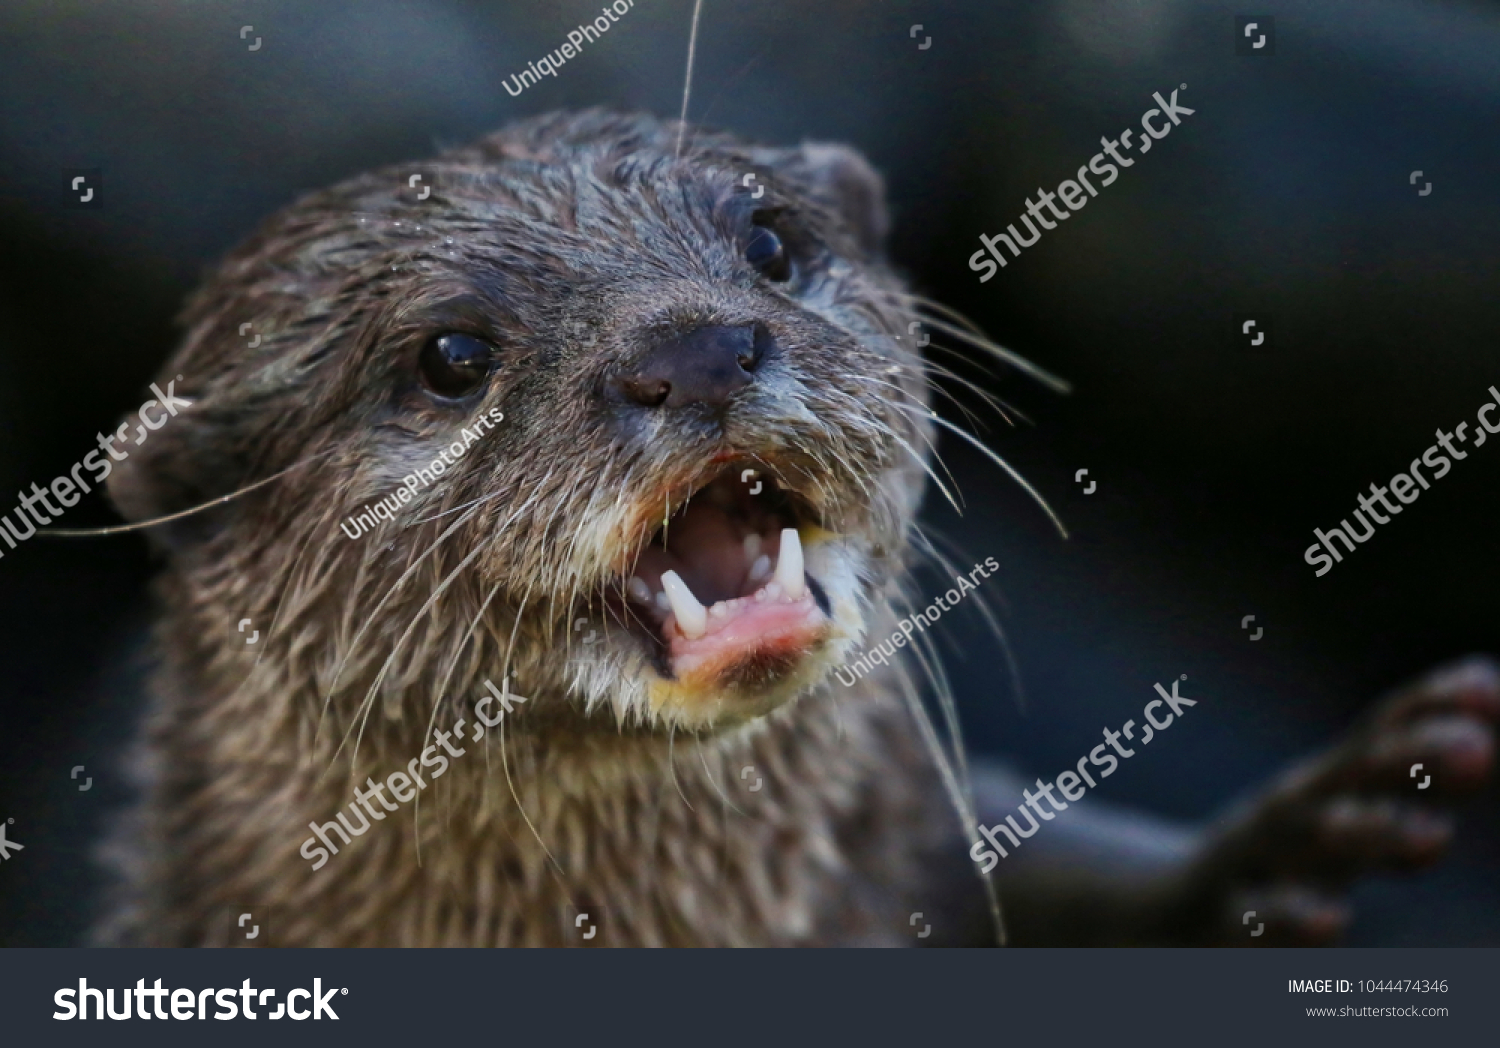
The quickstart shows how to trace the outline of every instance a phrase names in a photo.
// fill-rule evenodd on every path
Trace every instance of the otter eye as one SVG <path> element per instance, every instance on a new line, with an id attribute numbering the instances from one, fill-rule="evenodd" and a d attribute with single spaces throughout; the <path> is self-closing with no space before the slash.
<path id="1" fill-rule="evenodd" d="M 430 391 L 445 398 L 456 399 L 466 397 L 477 391 L 487 380 L 491 366 L 492 350 L 488 344 L 469 335 L 450 333 L 433 338 L 422 350 L 419 365 L 423 383 Z"/>
<path id="2" fill-rule="evenodd" d="M 790 267 L 785 248 L 781 240 L 772 230 L 757 225 L 753 230 L 745 249 L 744 256 L 747 262 L 754 266 L 768 279 L 779 282 L 786 281 L 790 275 Z"/>

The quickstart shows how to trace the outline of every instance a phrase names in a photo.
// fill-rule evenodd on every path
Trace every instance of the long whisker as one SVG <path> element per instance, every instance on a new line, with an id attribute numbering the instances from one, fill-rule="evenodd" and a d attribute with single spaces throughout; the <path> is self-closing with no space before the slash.
<path id="1" fill-rule="evenodd" d="M 1014 405 L 987 389 L 963 377 L 959 373 L 940 365 L 929 356 L 922 359 L 925 365 L 939 369 L 939 373 L 952 380 L 963 384 L 1009 421 L 1009 414 L 1030 425 L 1035 425 L 1032 419 Z M 997 373 L 985 366 L 970 353 L 966 353 L 939 342 L 929 341 L 929 347 L 932 351 L 942 353 L 992 379 L 999 379 Z"/>
<path id="2" fill-rule="evenodd" d="M 338 448 L 331 448 L 229 494 L 224 495 L 190 508 L 149 520 L 98 528 L 36 528 L 38 534 L 55 537 L 87 537 L 104 536 L 144 529 L 187 517 L 228 502 L 271 483 L 293 471 L 334 453 Z"/>
<path id="3" fill-rule="evenodd" d="M 668 767 L 672 781 L 684 803 L 690 811 L 696 811 L 686 796 L 676 775 L 675 768 L 675 757 L 674 753 L 675 735 L 677 725 L 674 720 L 669 730 Z"/>
<path id="4" fill-rule="evenodd" d="M 963 386 L 980 398 L 983 402 L 998 414 L 1009 424 L 1014 426 L 1015 422 L 1009 417 L 1013 414 L 1024 422 L 1032 424 L 1032 420 L 1021 411 L 983 387 L 953 370 L 929 358 L 924 358 L 922 362 L 924 368 Z M 939 343 L 929 343 L 931 348 L 948 353 L 974 367 L 972 358 Z M 949 392 L 949 397 L 957 404 L 958 400 Z"/>
<path id="5" fill-rule="evenodd" d="M 924 320 L 941 332 L 984 351 L 1038 380 L 1056 392 L 1065 394 L 1071 392 L 1070 384 L 1013 352 L 976 333 L 928 315 Z"/>
<path id="6" fill-rule="evenodd" d="M 496 583 L 489 591 L 469 625 L 462 639 L 457 646 L 438 687 L 434 693 L 434 699 L 428 723 L 422 737 L 424 740 L 431 737 L 437 714 L 454 672 L 465 648 L 493 599 L 501 588 L 502 583 Z M 414 804 L 413 817 L 413 829 L 417 863 L 421 865 L 419 824 L 421 791 L 419 790 Z"/>
<path id="7" fill-rule="evenodd" d="M 377 674 L 359 708 L 360 724 L 355 746 L 351 754 L 351 772 L 357 765 L 358 750 L 369 714 L 373 707 L 376 694 L 401 649 L 423 618 L 459 574 L 486 549 L 482 544 L 476 546 L 434 589 L 397 640 Z M 338 751 L 332 757 L 336 760 Z"/>
<path id="8" fill-rule="evenodd" d="M 503 768 L 508 788 L 525 823 L 555 871 L 554 875 L 566 894 L 572 896 L 566 885 L 566 873 L 546 845 L 529 816 L 517 792 L 509 769 L 506 742 L 506 722 L 502 719 L 500 726 L 500 746 Z"/>
<path id="9" fill-rule="evenodd" d="M 958 482 L 938 451 L 933 441 L 921 428 L 917 428 L 917 432 L 930 451 L 932 457 L 944 471 L 956 491 L 960 488 Z M 905 393 L 899 386 L 871 376 L 859 376 L 862 381 L 872 382 L 892 388 Z M 927 411 L 922 409 L 921 405 L 913 403 L 909 406 L 920 412 L 920 417 L 926 417 Z M 960 501 L 962 501 L 962 494 L 960 490 Z"/>
<path id="10" fill-rule="evenodd" d="M 1060 519 L 1040 493 L 998 454 L 970 434 L 935 413 L 928 412 L 926 416 L 939 425 L 963 439 L 1001 468 L 1028 493 L 1038 506 L 1042 508 L 1054 525 L 1063 539 L 1069 539 L 1069 534 Z"/>
<path id="11" fill-rule="evenodd" d="M 912 646 L 915 654 L 930 682 L 943 714 L 957 770 L 957 777 L 967 796 L 972 796 L 972 785 L 966 753 L 963 743 L 962 731 L 949 679 L 938 657 L 933 639 L 926 635 L 925 630 L 913 635 L 918 644 Z M 912 609 L 909 603 L 904 602 L 907 618 L 911 615 Z"/>
<path id="12" fill-rule="evenodd" d="M 1001 407 L 1002 402 L 992 394 L 935 361 L 903 352 L 894 338 L 884 336 L 873 340 L 862 337 L 859 341 L 863 348 L 872 340 L 880 347 L 880 352 L 861 354 L 861 358 L 869 361 L 873 369 L 885 374 L 894 374 L 904 370 L 917 377 L 936 394 L 946 397 L 968 417 L 968 407 L 931 378 L 933 373 L 944 376 L 955 382 L 966 385 L 989 406 L 1009 422 L 1009 418 Z M 954 353 L 971 366 L 977 366 L 970 357 Z M 938 344 L 937 349 L 947 349 Z"/>
<path id="13" fill-rule="evenodd" d="M 973 847 L 979 842 L 976 826 L 977 820 L 971 799 L 960 786 L 944 752 L 940 741 L 915 686 L 904 666 L 899 661 L 891 664 L 902 681 L 901 692 L 920 734 L 932 757 L 952 804 L 962 820 L 965 833 Z M 981 874 L 986 890 L 991 912 L 1000 945 L 1006 945 L 1006 933 L 999 898 L 990 875 Z"/>
<path id="14" fill-rule="evenodd" d="M 674 158 L 681 158 L 682 147 L 690 96 L 700 15 L 702 6 L 702 0 L 695 0 L 693 12 L 682 102 Z"/>
<path id="15" fill-rule="evenodd" d="M 434 552 L 440 544 L 471 518 L 478 510 L 470 510 L 452 524 L 419 556 L 409 566 L 385 594 L 356 633 L 339 665 L 328 691 L 319 720 L 319 733 L 338 683 L 349 660 L 359 649 L 359 643 L 378 615 L 395 593 L 418 568 L 424 560 Z"/>
<path id="16" fill-rule="evenodd" d="M 706 779 L 718 794 L 726 807 L 731 808 L 739 815 L 747 814 L 730 802 L 723 790 L 718 778 L 713 775 L 709 768 L 704 751 L 703 739 L 697 736 L 695 739 Z"/>
<path id="17" fill-rule="evenodd" d="M 959 503 L 923 457 L 885 421 L 877 419 L 879 431 L 899 443 L 920 466 L 958 514 L 962 517 L 962 509 Z M 899 409 L 917 411 L 918 417 L 927 417 L 927 413 L 895 401 L 887 401 L 890 405 Z M 934 456 L 941 463 L 941 459 L 934 449 Z M 869 380 L 879 382 L 878 378 Z"/>
<path id="18" fill-rule="evenodd" d="M 1025 711 L 1026 707 L 1025 691 L 1017 661 L 1008 639 L 984 593 L 976 592 L 973 598 L 991 631 L 996 638 L 1006 662 L 1018 709 Z M 936 549 L 933 540 L 940 539 L 956 554 L 967 558 L 967 553 L 934 526 L 925 530 L 916 528 L 915 533 L 920 539 L 933 559 L 944 565 L 945 569 L 956 574 L 950 562 Z"/>
<path id="19" fill-rule="evenodd" d="M 909 293 L 908 298 L 922 309 L 938 312 L 975 334 L 983 337 L 984 333 L 980 326 L 959 311 L 937 300 L 915 293 Z"/>

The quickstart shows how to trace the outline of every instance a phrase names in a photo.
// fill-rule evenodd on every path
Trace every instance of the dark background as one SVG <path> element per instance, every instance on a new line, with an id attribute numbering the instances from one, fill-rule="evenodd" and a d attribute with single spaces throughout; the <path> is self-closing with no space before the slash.
<path id="1" fill-rule="evenodd" d="M 895 221 L 892 255 L 922 292 L 968 313 L 997 340 L 1072 381 L 1076 392 L 1061 398 L 1008 370 L 964 368 L 1035 421 L 1013 430 L 994 420 L 984 439 L 1043 491 L 1074 533 L 1065 543 L 1012 481 L 952 438 L 940 445 L 967 501 L 962 519 L 933 494 L 925 523 L 963 547 L 960 568 L 994 555 L 1002 570 L 990 583 L 1026 692 L 1006 688 L 1003 657 L 971 607 L 944 617 L 945 650 L 971 745 L 1050 777 L 1182 672 L 1199 706 L 1105 792 L 1172 817 L 1202 818 L 1294 757 L 1327 742 L 1380 692 L 1432 663 L 1497 643 L 1495 536 L 1500 449 L 1482 447 L 1322 579 L 1301 558 L 1313 531 L 1351 513 L 1356 494 L 1399 471 L 1499 386 L 1500 16 L 1488 5 L 1404 0 L 1331 0 L 1243 10 L 1226 4 L 1121 0 L 751 4 L 706 0 L 690 118 L 766 141 L 839 140 L 859 146 L 886 175 Z M 527 114 L 592 103 L 677 114 L 692 0 L 645 0 L 546 82 L 513 99 L 500 85 L 599 8 L 587 2 L 7 2 L 0 12 L 0 493 L 65 474 L 143 393 L 177 337 L 171 319 L 201 272 L 268 213 L 304 192 L 378 164 L 421 157 Z M 0 559 L 0 818 L 26 850 L 0 865 L 0 944 L 65 945 L 79 940 L 93 901 L 92 840 L 124 792 L 113 763 L 140 709 L 135 665 L 149 618 L 150 559 L 141 537 L 31 540 Z M 1468 807 L 1454 855 L 1433 873 L 1366 884 L 1350 942 L 1368 945 L 1500 945 L 1500 790 Z M 983 286 L 966 266 L 981 233 L 999 233 L 1038 186 L 1053 187 L 1178 84 L 1193 114 L 1081 211 Z M 1275 55 L 1236 56 L 1234 15 L 1274 17 Z M 103 169 L 102 208 L 66 208 L 66 170 Z M 1253 350 L 1230 335 L 1239 313 L 1270 316 L 1272 341 Z M 66 515 L 67 527 L 116 521 L 93 495 Z M 1099 488 L 1086 497 L 1072 476 L 1083 467 Z M 1421 198 L 1408 179 L 1417 168 L 1435 189 Z M 1257 643 L 1239 625 L 1248 613 L 1266 630 Z"/>

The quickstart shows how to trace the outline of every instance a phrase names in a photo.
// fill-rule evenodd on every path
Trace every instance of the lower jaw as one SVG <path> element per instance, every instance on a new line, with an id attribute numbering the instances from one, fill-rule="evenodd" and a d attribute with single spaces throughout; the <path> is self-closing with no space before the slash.
<path id="1" fill-rule="evenodd" d="M 771 642 L 740 654 L 715 670 L 686 675 L 678 679 L 664 679 L 653 675 L 646 688 L 652 715 L 665 724 L 690 728 L 731 727 L 762 716 L 783 705 L 819 681 L 826 671 L 824 657 L 832 629 L 824 624 L 814 638 L 805 638 L 792 645 Z"/>
<path id="2" fill-rule="evenodd" d="M 667 660 L 672 672 L 670 678 L 653 675 L 648 687 L 651 712 L 670 723 L 698 726 L 746 720 L 763 715 L 815 683 L 826 671 L 826 654 L 837 631 L 824 599 L 813 599 L 812 585 L 801 600 L 771 605 L 754 639 L 743 639 L 724 648 L 683 637 L 670 622 Z M 751 607 L 749 615 L 758 615 L 762 609 Z M 737 624 L 731 623 L 724 629 L 731 634 Z"/>

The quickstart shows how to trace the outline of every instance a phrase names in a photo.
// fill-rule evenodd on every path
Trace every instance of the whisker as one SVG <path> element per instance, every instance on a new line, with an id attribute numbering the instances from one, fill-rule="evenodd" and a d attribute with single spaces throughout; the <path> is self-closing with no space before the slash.
<path id="1" fill-rule="evenodd" d="M 500 748 L 504 773 L 509 791 L 525 823 L 555 871 L 554 876 L 571 902 L 571 893 L 566 884 L 566 873 L 546 845 L 529 816 L 517 792 L 509 769 L 506 742 L 506 722 L 503 718 L 500 724 Z"/>
<path id="2" fill-rule="evenodd" d="M 1016 423 L 1009 417 L 1013 414 L 1018 418 L 1030 425 L 1034 425 L 1031 419 L 1013 405 L 978 384 L 955 371 L 929 358 L 923 358 L 923 365 L 950 381 L 960 384 L 977 396 L 1009 424 L 1014 427 Z M 946 352 L 971 366 L 975 366 L 972 358 L 939 343 L 929 343 L 931 348 Z M 950 392 L 948 397 L 955 402 L 960 403 Z M 987 373 L 987 369 L 979 369 Z"/>
<path id="3" fill-rule="evenodd" d="M 743 811 L 729 801 L 727 795 L 723 792 L 721 784 L 709 769 L 704 751 L 703 741 L 701 737 L 695 737 L 700 758 L 707 781 L 716 791 L 727 808 L 732 808 L 737 814 L 746 815 Z"/>
<path id="4" fill-rule="evenodd" d="M 472 620 L 460 643 L 456 646 L 454 654 L 436 691 L 428 723 L 422 737 L 424 741 L 432 735 L 437 713 L 450 681 L 465 648 L 493 599 L 501 587 L 502 583 L 496 583 L 489 591 Z M 421 866 L 419 825 L 421 791 L 419 790 L 414 804 L 413 815 L 413 829 L 417 863 Z M 487 757 L 490 748 L 486 747 Z"/>
<path id="5" fill-rule="evenodd" d="M 690 96 L 702 0 L 695 0 L 693 12 L 682 102 L 674 158 L 681 158 L 682 147 Z"/>
<path id="6" fill-rule="evenodd" d="M 917 453 L 913 447 L 886 421 L 877 417 L 870 417 L 875 429 L 900 444 L 929 477 L 959 515 L 963 516 L 959 503 L 930 466 L 925 458 Z M 895 401 L 886 401 L 889 405 L 906 411 L 907 406 Z M 948 471 L 934 447 L 932 456 Z M 919 410 L 917 417 L 927 417 L 927 412 Z M 842 399 L 854 400 L 846 394 L 840 394 Z M 877 382 L 882 381 L 865 376 L 868 380 Z M 863 408 L 855 401 L 856 408 Z"/>
<path id="7" fill-rule="evenodd" d="M 949 795 L 950 802 L 963 821 L 963 829 L 972 846 L 979 843 L 976 827 L 977 820 L 971 797 L 967 797 L 957 781 L 926 710 L 922 704 L 914 683 L 901 661 L 891 663 L 903 683 L 900 691 Z M 1000 946 L 1005 945 L 1007 937 L 998 895 L 991 874 L 979 874 L 985 886 L 992 917 Z"/>
<path id="8" fill-rule="evenodd" d="M 230 501 L 266 485 L 302 467 L 334 453 L 339 448 L 332 448 L 292 465 L 271 476 L 255 482 L 236 491 L 213 499 L 207 502 L 164 516 L 149 520 L 98 528 L 36 528 L 38 535 L 58 537 L 94 537 L 124 533 L 158 525 L 187 517 Z"/>
<path id="9" fill-rule="evenodd" d="M 382 598 L 355 635 L 338 667 L 324 702 L 315 739 L 321 731 L 322 723 L 327 714 L 331 701 L 348 660 L 359 650 L 359 643 L 378 615 L 397 590 L 438 547 L 446 539 L 467 521 L 478 510 L 471 510 L 448 527 L 403 573 Z"/>
<path id="10" fill-rule="evenodd" d="M 373 709 L 375 696 L 400 650 L 422 619 L 460 573 L 486 549 L 483 545 L 478 545 L 444 578 L 428 597 L 396 642 L 378 672 L 356 714 L 360 719 L 359 730 L 351 757 L 351 772 L 356 769 L 358 751 L 369 713 Z M 331 760 L 335 760 L 343 746 L 342 741 Z"/>
<path id="11" fill-rule="evenodd" d="M 1025 691 L 1016 658 L 1006 635 L 989 603 L 987 596 L 982 592 L 976 592 L 973 598 L 991 631 L 996 638 L 1006 663 L 1018 709 L 1024 711 L 1026 707 Z M 947 571 L 954 572 L 953 566 L 937 551 L 932 539 L 940 539 L 959 555 L 967 558 L 967 553 L 937 528 L 933 527 L 930 535 L 920 528 L 917 533 L 931 555 L 945 565 Z"/>
<path id="12" fill-rule="evenodd" d="M 937 462 L 952 483 L 955 490 L 959 489 L 959 483 L 941 456 L 931 438 L 919 427 L 914 427 L 931 453 L 932 458 Z M 898 390 L 904 393 L 899 386 L 871 376 L 858 376 L 861 380 L 887 386 Z M 910 406 L 920 411 L 919 417 L 926 417 L 930 409 L 926 409 L 918 403 L 912 403 Z M 962 494 L 960 490 L 960 501 L 962 501 Z"/>
<path id="13" fill-rule="evenodd" d="M 929 316 L 924 320 L 941 332 L 982 350 L 1022 371 L 1059 393 L 1065 394 L 1071 392 L 1070 384 L 1013 352 L 976 333 Z"/>
<path id="14" fill-rule="evenodd" d="M 675 720 L 669 729 L 669 739 L 668 766 L 672 782 L 690 812 L 695 810 L 687 798 L 676 775 L 675 768 L 675 757 L 674 753 L 675 735 L 677 725 Z"/>
<path id="15" fill-rule="evenodd" d="M 938 312 L 964 327 L 973 333 L 982 337 L 984 333 L 980 326 L 959 311 L 937 300 L 911 292 L 907 297 L 921 308 Z"/>
<path id="16" fill-rule="evenodd" d="M 1069 534 L 1060 519 L 1040 493 L 1000 456 L 978 439 L 940 416 L 930 412 L 926 415 L 934 422 L 963 439 L 1001 468 L 1025 490 L 1050 519 L 1063 539 L 1069 539 Z"/>

